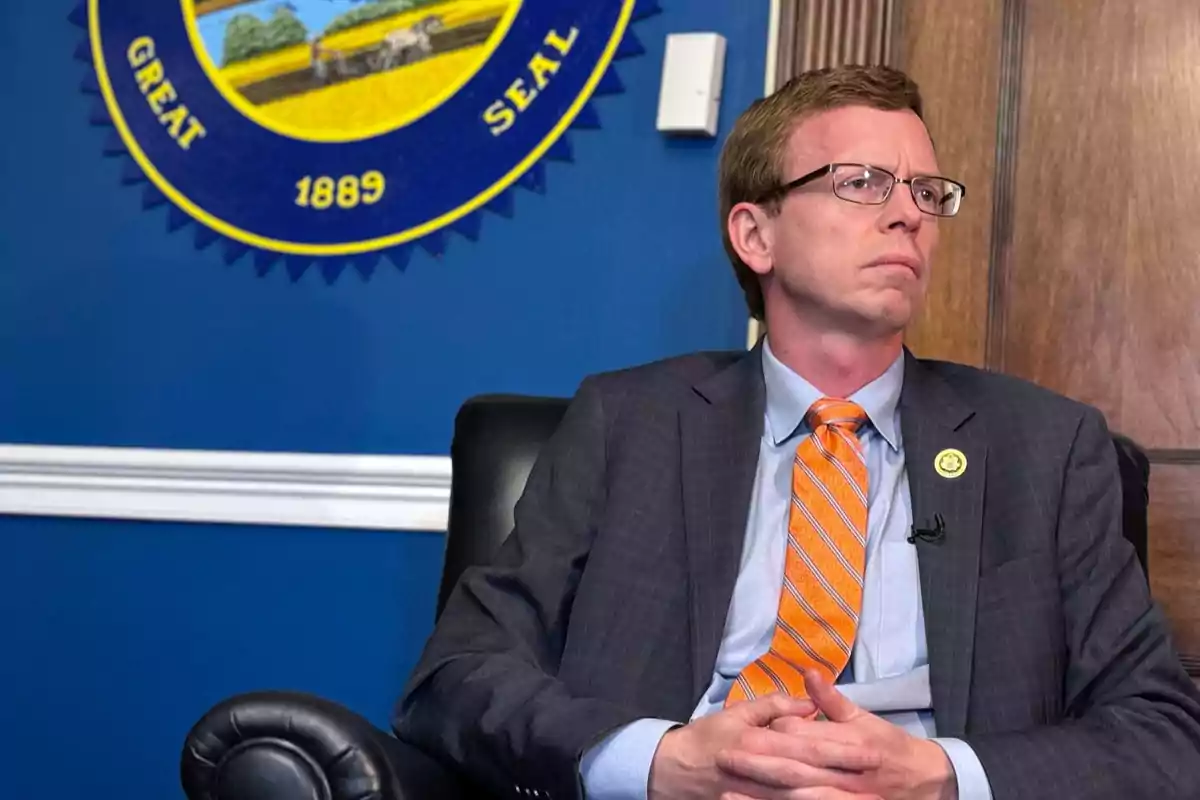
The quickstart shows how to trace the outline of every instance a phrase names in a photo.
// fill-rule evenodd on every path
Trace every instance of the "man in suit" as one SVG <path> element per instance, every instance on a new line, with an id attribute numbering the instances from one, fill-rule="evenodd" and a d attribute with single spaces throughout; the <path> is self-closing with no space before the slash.
<path id="1" fill-rule="evenodd" d="M 1099 412 L 1024 382 L 962 366 L 915 359 L 901 340 L 925 293 L 941 220 L 957 213 L 965 190 L 941 175 L 914 83 L 894 69 L 849 67 L 804 74 L 741 115 L 722 151 L 719 189 L 724 242 L 753 314 L 765 320 L 768 334 L 750 353 L 692 355 L 586 379 L 531 474 L 510 536 L 491 567 L 471 571 L 460 581 L 396 711 L 396 731 L 499 796 L 558 798 L 938 799 L 1193 798 L 1200 796 L 1200 695 L 1181 667 L 1121 525 L 1119 478 L 1111 437 Z"/>

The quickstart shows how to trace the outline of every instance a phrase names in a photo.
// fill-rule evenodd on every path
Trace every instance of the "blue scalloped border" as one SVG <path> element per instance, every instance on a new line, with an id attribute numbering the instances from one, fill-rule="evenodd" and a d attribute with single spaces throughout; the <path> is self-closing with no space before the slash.
<path id="1" fill-rule="evenodd" d="M 371 278 L 383 258 L 401 271 L 405 270 L 415 247 L 419 246 L 435 258 L 444 255 L 450 231 L 475 243 L 480 237 L 484 213 L 489 212 L 510 220 L 514 214 L 514 194 L 517 188 L 541 194 L 546 192 L 546 161 L 573 162 L 573 152 L 569 138 L 571 130 L 595 130 L 601 128 L 600 116 L 593 103 L 595 97 L 619 94 L 625 91 L 616 62 L 645 54 L 645 49 L 633 31 L 633 24 L 662 11 L 658 0 L 637 0 L 627 29 L 614 54 L 612 62 L 573 122 L 548 151 L 509 187 L 479 209 L 446 226 L 400 246 L 349 256 L 325 256 L 291 255 L 253 247 L 219 234 L 172 203 L 148 178 L 130 155 L 114 126 L 101 93 L 87 36 L 77 46 L 73 57 L 87 66 L 88 70 L 80 86 L 81 92 L 95 97 L 88 123 L 110 129 L 101 153 L 106 157 L 123 159 L 120 184 L 127 186 L 143 186 L 142 207 L 147 211 L 167 206 L 166 228 L 170 234 L 194 227 L 194 246 L 200 252 L 220 242 L 225 264 L 231 265 L 248 256 L 252 259 L 256 273 L 262 278 L 282 261 L 291 280 L 298 281 L 313 265 L 318 265 L 326 283 L 333 285 L 349 265 L 366 281 Z M 88 32 L 87 0 L 82 0 L 68 16 L 68 22 Z"/>

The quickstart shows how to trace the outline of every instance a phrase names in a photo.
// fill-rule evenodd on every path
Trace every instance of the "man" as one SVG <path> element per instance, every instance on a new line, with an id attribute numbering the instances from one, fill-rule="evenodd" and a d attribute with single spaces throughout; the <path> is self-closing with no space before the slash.
<path id="1" fill-rule="evenodd" d="M 724 241 L 753 314 L 765 320 L 768 336 L 748 354 L 696 354 L 585 380 L 530 476 L 512 534 L 492 565 L 463 577 L 397 709 L 396 731 L 501 796 L 617 798 L 897 799 L 1194 798 L 1200 793 L 1200 696 L 1181 668 L 1120 523 L 1120 489 L 1112 439 L 1099 412 L 1023 382 L 961 366 L 917 360 L 902 347 L 903 331 L 924 297 L 941 218 L 956 214 L 965 190 L 941 174 L 914 83 L 894 69 L 849 67 L 804 74 L 741 115 L 725 146 L 719 169 Z"/>

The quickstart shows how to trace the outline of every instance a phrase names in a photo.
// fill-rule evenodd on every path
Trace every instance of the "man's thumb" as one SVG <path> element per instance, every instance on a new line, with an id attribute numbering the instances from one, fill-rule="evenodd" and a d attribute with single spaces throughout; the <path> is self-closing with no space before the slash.
<path id="1" fill-rule="evenodd" d="M 859 712 L 858 707 L 841 693 L 822 675 L 818 672 L 810 669 L 804 672 L 806 688 L 810 697 L 822 714 L 831 721 L 838 722 L 845 722 L 856 716 Z"/>

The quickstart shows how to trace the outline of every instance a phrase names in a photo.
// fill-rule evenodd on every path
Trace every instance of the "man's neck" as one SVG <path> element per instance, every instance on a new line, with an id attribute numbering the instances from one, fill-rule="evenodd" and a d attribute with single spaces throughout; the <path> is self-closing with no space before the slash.
<path id="1" fill-rule="evenodd" d="M 847 398 L 882 375 L 895 361 L 903 350 L 903 332 L 875 339 L 865 339 L 844 333 L 801 330 L 777 330 L 769 326 L 769 340 L 771 351 L 778 360 L 828 397 Z"/>

